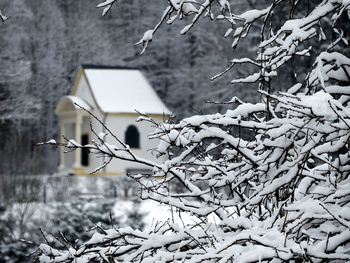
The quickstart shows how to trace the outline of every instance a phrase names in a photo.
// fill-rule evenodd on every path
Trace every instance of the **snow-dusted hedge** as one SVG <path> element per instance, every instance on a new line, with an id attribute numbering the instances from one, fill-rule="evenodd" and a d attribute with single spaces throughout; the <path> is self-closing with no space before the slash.
<path id="1" fill-rule="evenodd" d="M 231 25 L 225 36 L 233 38 L 233 48 L 252 30 L 257 27 L 261 29 L 261 40 L 256 58 L 234 58 L 227 71 L 239 64 L 250 64 L 256 66 L 256 72 L 231 82 L 258 82 L 262 103 L 252 104 L 234 98 L 226 104 L 234 106 L 223 114 L 217 113 L 211 115 L 193 116 L 174 123 L 159 123 L 155 132 L 151 137 L 160 139 L 158 153 L 169 157 L 162 165 L 141 159 L 131 152 L 129 147 L 116 139 L 116 146 L 106 144 L 103 139 L 86 146 L 68 145 L 72 148 L 85 147 L 96 153 L 102 153 L 112 158 L 119 158 L 143 163 L 153 168 L 155 180 L 148 184 L 144 182 L 142 175 L 132 176 L 142 186 L 141 198 L 154 200 L 172 207 L 174 213 L 188 212 L 197 218 L 192 224 L 169 219 L 143 231 L 134 230 L 130 228 L 106 230 L 102 233 L 97 233 L 87 242 L 79 247 L 71 245 L 64 250 L 55 249 L 51 244 L 42 244 L 38 250 L 38 261 L 45 262 L 246 262 L 350 262 L 350 154 L 349 150 L 350 122 L 350 60 L 342 52 L 342 47 L 347 46 L 350 0 L 290 1 L 276 0 L 262 10 L 250 10 L 240 15 L 234 15 L 234 1 L 215 0 L 191 1 L 170 0 L 159 24 L 152 31 L 147 31 L 140 42 L 146 48 L 159 27 L 166 21 L 171 22 L 190 15 L 191 20 L 180 33 L 187 33 L 203 15 L 224 20 Z M 283 65 L 296 56 L 311 56 L 315 60 L 312 68 L 302 76 L 297 76 L 300 82 L 291 87 L 275 87 L 275 90 L 289 90 L 284 92 L 272 92 L 272 79 L 277 76 Z M 100 5 L 106 13 L 115 1 L 108 0 Z M 139 121 L 153 121 L 144 116 Z M 183 186 L 172 190 L 174 184 Z M 345 28 L 340 27 L 345 19 Z"/>

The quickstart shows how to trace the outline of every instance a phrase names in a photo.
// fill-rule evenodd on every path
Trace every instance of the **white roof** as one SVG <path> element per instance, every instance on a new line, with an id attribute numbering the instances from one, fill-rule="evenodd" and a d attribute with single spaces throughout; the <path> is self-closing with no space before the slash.
<path id="1" fill-rule="evenodd" d="M 85 68 L 84 72 L 95 98 L 96 102 L 102 111 L 108 113 L 136 113 L 136 110 L 142 113 L 151 114 L 165 114 L 169 115 L 171 113 L 157 95 L 144 76 L 139 70 L 133 69 Z"/>
<path id="2" fill-rule="evenodd" d="M 74 104 L 75 109 L 82 109 L 82 108 L 87 110 L 91 110 L 92 109 L 90 105 L 84 100 L 83 99 L 76 96 L 66 96 L 62 98 L 65 98 L 71 101 L 72 103 L 73 106 Z"/>
<path id="3" fill-rule="evenodd" d="M 68 110 L 81 110 L 83 111 L 84 109 L 89 111 L 92 110 L 92 107 L 84 100 L 83 99 L 76 96 L 65 96 L 61 98 L 58 103 L 55 110 L 56 114 L 59 114 Z"/>

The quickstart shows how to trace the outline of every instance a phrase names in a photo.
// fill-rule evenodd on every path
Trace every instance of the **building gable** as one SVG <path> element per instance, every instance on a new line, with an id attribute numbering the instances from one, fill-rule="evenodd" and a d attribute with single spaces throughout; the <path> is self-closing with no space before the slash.
<path id="1" fill-rule="evenodd" d="M 102 113 L 101 107 L 98 104 L 87 78 L 82 67 L 80 67 L 76 76 L 76 78 L 72 89 L 70 95 L 78 97 L 84 100 L 85 101 L 95 109 L 99 109 Z"/>

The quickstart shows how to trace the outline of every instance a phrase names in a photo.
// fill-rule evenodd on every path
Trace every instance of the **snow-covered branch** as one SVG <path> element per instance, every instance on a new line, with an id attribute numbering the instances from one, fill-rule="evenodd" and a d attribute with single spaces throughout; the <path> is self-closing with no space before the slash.
<path id="1" fill-rule="evenodd" d="M 6 16 L 2 13 L 1 9 L 0 11 L 0 18 L 3 23 L 7 22 L 5 21 L 9 19 L 10 18 Z"/>
<path id="2" fill-rule="evenodd" d="M 143 176 L 132 176 L 142 187 L 141 198 L 154 200 L 170 206 L 179 211 L 188 212 L 197 217 L 197 221 L 191 225 L 178 225 L 170 220 L 162 225 L 141 232 L 132 230 L 110 230 L 104 234 L 97 234 L 86 244 L 74 251 L 51 250 L 41 247 L 42 257 L 52 257 L 52 262 L 72 262 L 77 258 L 87 259 L 109 257 L 131 262 L 137 262 L 149 259 L 162 261 L 173 260 L 196 262 L 207 260 L 226 262 L 230 259 L 245 262 L 280 260 L 349 260 L 350 256 L 343 247 L 350 243 L 348 204 L 350 198 L 349 163 L 350 113 L 345 104 L 321 90 L 309 95 L 300 94 L 294 95 L 282 94 L 270 95 L 274 118 L 263 122 L 264 110 L 263 104 L 253 105 L 245 102 L 234 110 L 229 110 L 225 113 L 187 118 L 176 124 L 160 124 L 152 137 L 160 138 L 161 143 L 157 149 L 159 153 L 178 152 L 161 166 L 138 158 L 126 149 L 116 151 L 116 146 L 103 143 L 83 146 L 73 145 L 69 147 L 87 147 L 95 152 L 117 158 L 130 160 L 154 166 L 154 177 L 159 178 L 150 185 L 143 184 Z M 183 184 L 181 191 L 171 192 L 171 184 Z M 241 139 L 240 133 L 249 133 L 253 136 L 248 140 Z M 209 220 L 211 215 L 217 218 L 216 223 Z M 63 257 L 67 261 L 58 261 Z"/>
<path id="3" fill-rule="evenodd" d="M 259 91 L 263 98 L 262 102 L 253 104 L 233 98 L 227 106 L 237 105 L 223 113 L 193 116 L 174 123 L 151 123 L 158 127 L 150 137 L 160 141 L 156 153 L 170 157 L 160 165 L 138 157 L 126 145 L 118 146 L 107 144 L 100 135 L 100 141 L 87 145 L 78 145 L 68 140 L 65 146 L 70 149 L 87 148 L 94 153 L 145 164 L 153 168 L 153 180 L 148 184 L 142 175 L 131 175 L 133 179 L 140 183 L 142 199 L 150 199 L 169 206 L 178 214 L 189 213 L 195 219 L 192 223 L 177 221 L 171 218 L 142 231 L 129 229 L 111 229 L 94 235 L 91 240 L 78 247 L 72 246 L 64 250 L 55 249 L 52 244 L 41 245 L 38 251 L 38 259 L 43 262 L 103 261 L 108 262 L 303 262 L 348 262 L 350 258 L 350 176 L 350 60 L 338 50 L 329 50 L 329 46 L 319 47 L 321 51 L 312 53 L 312 47 L 305 47 L 307 41 L 319 34 L 326 34 L 321 22 L 326 19 L 335 28 L 340 18 L 349 10 L 350 2 L 346 0 L 322 0 L 306 12 L 297 13 L 304 1 L 291 1 L 275 0 L 265 9 L 248 11 L 240 15 L 234 15 L 228 1 L 190 1 L 170 0 L 159 24 L 150 32 L 146 33 L 141 42 L 146 46 L 162 23 L 169 18 L 171 22 L 189 15 L 192 19 L 181 32 L 186 34 L 201 17 L 214 14 L 217 4 L 221 13 L 218 18 L 224 19 L 237 29 L 225 34 L 233 37 L 235 47 L 253 28 L 253 24 L 261 24 L 258 31 L 261 36 L 257 58 L 239 58 L 232 60 L 231 66 L 248 64 L 257 67 L 258 71 L 235 82 L 269 82 L 269 78 L 278 76 L 277 70 L 295 55 L 314 55 L 313 67 L 305 74 L 305 80 L 289 88 L 287 92 L 271 92 L 263 87 Z M 275 27 L 269 26 L 282 6 L 289 7 L 288 17 Z M 106 8 L 117 1 L 107 1 L 99 6 Z M 145 116 L 142 121 L 152 121 Z"/>

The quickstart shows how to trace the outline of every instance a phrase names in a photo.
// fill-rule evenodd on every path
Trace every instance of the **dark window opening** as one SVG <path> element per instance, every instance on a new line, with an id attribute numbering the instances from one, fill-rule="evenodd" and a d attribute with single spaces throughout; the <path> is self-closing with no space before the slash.
<path id="1" fill-rule="evenodd" d="M 82 148 L 81 151 L 81 165 L 84 166 L 88 166 L 89 164 L 89 150 L 86 148 Z M 81 144 L 84 145 L 89 144 L 89 138 L 88 134 L 83 134 L 81 137 Z"/>
<path id="2" fill-rule="evenodd" d="M 132 125 L 128 127 L 125 133 L 125 143 L 131 147 L 129 148 L 140 148 L 140 137 L 138 129 L 133 125 Z"/>

